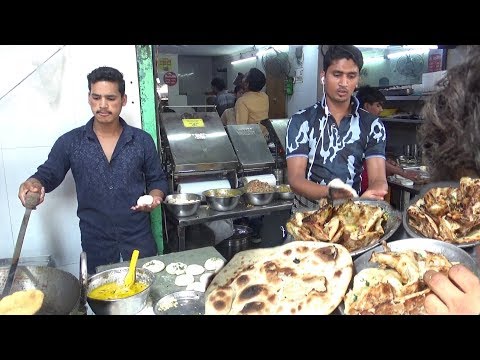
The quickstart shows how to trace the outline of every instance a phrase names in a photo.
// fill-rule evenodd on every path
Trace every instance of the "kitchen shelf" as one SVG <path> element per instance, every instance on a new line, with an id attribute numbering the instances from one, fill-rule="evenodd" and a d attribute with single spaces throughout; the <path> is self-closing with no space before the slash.
<path id="1" fill-rule="evenodd" d="M 421 100 L 427 96 L 428 96 L 428 94 L 424 94 L 422 95 L 417 95 L 399 96 L 386 96 L 386 100 L 389 101 L 416 101 Z"/>
<path id="2" fill-rule="evenodd" d="M 422 124 L 423 122 L 423 120 L 419 119 L 406 119 L 388 118 L 380 118 L 382 122 L 394 123 L 405 124 L 405 123 L 410 124 Z"/>

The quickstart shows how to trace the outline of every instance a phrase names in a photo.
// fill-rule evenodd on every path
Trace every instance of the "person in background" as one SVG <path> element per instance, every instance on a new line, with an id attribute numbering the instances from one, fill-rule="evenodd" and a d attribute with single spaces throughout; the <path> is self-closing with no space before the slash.
<path id="1" fill-rule="evenodd" d="M 432 181 L 459 181 L 461 177 L 467 176 L 476 178 L 480 177 L 480 98 L 480 46 L 470 46 L 465 61 L 448 70 L 446 77 L 439 82 L 440 89 L 427 98 L 422 109 L 423 122 L 419 129 L 419 143 L 423 149 L 423 158 L 429 168 Z M 480 314 L 480 280 L 473 272 L 461 265 L 456 265 L 451 268 L 447 276 L 431 271 L 425 273 L 424 280 L 432 291 L 425 299 L 425 308 L 429 314 Z M 477 263 L 480 259 L 480 248 L 476 246 L 476 253 Z"/>
<path id="2" fill-rule="evenodd" d="M 264 87 L 266 83 L 266 78 L 263 72 L 256 68 L 252 68 L 244 75 L 243 82 L 244 94 L 235 102 L 235 115 L 237 124 L 259 124 L 262 130 L 263 135 L 268 139 L 268 131 L 264 126 L 259 123 L 263 120 L 268 119 L 269 107 L 269 99 L 267 94 L 261 91 Z"/>
<path id="3" fill-rule="evenodd" d="M 149 213 L 163 202 L 168 190 L 168 185 L 155 144 L 151 136 L 143 130 L 129 125 L 120 116 L 121 111 L 127 102 L 123 74 L 116 69 L 109 67 L 99 67 L 88 74 L 88 100 L 93 116 L 87 123 L 60 136 L 54 144 L 45 163 L 38 167 L 37 172 L 20 185 L 18 196 L 21 202 L 25 207 L 25 198 L 28 192 L 40 193 L 39 205 L 44 201 L 45 193 L 50 193 L 61 184 L 67 173 L 71 168 L 76 187 L 78 205 L 77 212 L 81 234 L 81 245 L 87 255 L 88 273 L 94 275 L 98 266 L 130 259 L 134 249 L 138 249 L 141 257 L 156 256 L 157 250 L 151 227 Z M 137 199 L 146 194 L 153 196 L 153 202 L 149 205 L 137 205 Z"/>
<path id="4" fill-rule="evenodd" d="M 351 45 L 330 46 L 324 56 L 321 74 L 321 81 L 324 86 L 324 98 L 312 106 L 293 115 L 287 124 L 286 145 L 287 171 L 289 183 L 296 196 L 294 200 L 295 208 L 301 207 L 312 208 L 318 206 L 316 200 L 327 198 L 329 191 L 328 185 L 333 179 L 338 178 L 359 193 L 364 157 L 370 177 L 368 188 L 361 197 L 383 200 L 388 188 L 385 173 L 385 150 L 386 134 L 384 126 L 379 118 L 360 108 L 357 98 L 352 95 L 358 83 L 363 63 L 363 56 L 359 49 Z"/>
<path id="5" fill-rule="evenodd" d="M 367 85 L 360 87 L 355 95 L 359 101 L 359 106 L 375 116 L 379 117 L 381 112 L 383 111 L 383 105 L 386 99 L 383 93 L 376 89 Z M 404 169 L 396 164 L 394 160 L 388 158 L 385 165 L 386 167 L 386 176 L 399 175 L 403 177 L 414 181 L 418 180 L 418 173 L 414 171 Z M 362 173 L 361 192 L 363 193 L 368 187 L 368 174 L 366 169 L 365 160 L 364 163 L 364 170 Z"/>
<path id="6" fill-rule="evenodd" d="M 235 108 L 233 107 L 225 110 L 221 117 L 222 122 L 224 126 L 229 125 L 233 125 L 237 124 L 235 116 Z M 235 86 L 234 91 L 235 98 L 238 100 L 243 94 L 244 92 L 243 88 L 241 84 Z"/>
<path id="7" fill-rule="evenodd" d="M 224 80 L 216 77 L 212 79 L 211 83 L 212 91 L 216 96 L 215 101 L 216 108 L 219 115 L 221 117 L 224 111 L 228 108 L 234 107 L 236 99 L 234 95 L 230 93 L 226 90 L 226 86 Z"/>
<path id="8" fill-rule="evenodd" d="M 243 86 L 243 79 L 245 75 L 243 73 L 239 72 L 238 72 L 236 77 L 233 82 L 233 84 L 235 87 L 239 85 L 242 86 Z"/>

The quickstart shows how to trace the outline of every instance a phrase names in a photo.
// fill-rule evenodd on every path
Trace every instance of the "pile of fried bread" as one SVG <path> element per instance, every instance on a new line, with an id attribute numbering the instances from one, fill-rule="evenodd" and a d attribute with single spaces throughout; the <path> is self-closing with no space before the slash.
<path id="1" fill-rule="evenodd" d="M 467 177 L 462 177 L 458 188 L 452 187 L 435 187 L 430 189 L 426 194 L 407 209 L 408 224 L 426 237 L 457 244 L 462 244 L 480 241 L 480 179 L 474 179 Z"/>
<path id="2" fill-rule="evenodd" d="M 323 205 L 319 210 L 311 212 L 297 212 L 286 224 L 287 231 L 292 235 L 295 240 L 304 241 L 322 241 L 342 244 L 351 252 L 362 248 L 379 240 L 385 233 L 384 226 L 387 220 L 388 215 L 380 206 L 349 200 L 341 204 L 334 206 L 330 204 Z"/>
<path id="3" fill-rule="evenodd" d="M 413 315 L 426 314 L 424 305 L 425 297 L 430 291 L 423 280 L 423 276 L 427 270 L 433 270 L 447 274 L 453 264 L 444 255 L 423 250 L 391 251 L 384 242 L 384 251 L 373 252 L 369 261 L 376 264 L 380 267 L 365 268 L 354 276 L 353 287 L 346 295 L 344 302 L 346 315 Z"/>

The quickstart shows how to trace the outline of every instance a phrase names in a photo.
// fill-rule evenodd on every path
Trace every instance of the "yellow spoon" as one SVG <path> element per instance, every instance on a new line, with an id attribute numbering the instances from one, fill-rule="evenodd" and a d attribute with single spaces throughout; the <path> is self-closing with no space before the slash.
<path id="1" fill-rule="evenodd" d="M 130 261 L 129 268 L 127 275 L 125 277 L 124 281 L 124 285 L 125 287 L 129 287 L 133 285 L 136 279 L 136 265 L 138 258 L 139 254 L 139 250 L 134 250 Z"/>

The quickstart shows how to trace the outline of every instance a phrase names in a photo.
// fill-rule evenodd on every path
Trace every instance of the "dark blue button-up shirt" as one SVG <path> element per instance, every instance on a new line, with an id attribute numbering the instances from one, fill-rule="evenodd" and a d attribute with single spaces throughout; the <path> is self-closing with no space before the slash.
<path id="1" fill-rule="evenodd" d="M 93 128 L 93 117 L 86 125 L 72 130 L 60 137 L 53 146 L 46 162 L 38 168 L 37 172 L 32 176 L 42 183 L 47 193 L 52 191 L 60 185 L 69 169 L 71 169 L 75 181 L 78 203 L 77 214 L 80 220 L 82 248 L 87 254 L 88 271 L 93 274 L 97 266 L 120 261 L 120 254 L 127 260 L 134 249 L 138 249 L 142 257 L 156 255 L 156 247 L 152 232 L 148 213 L 131 211 L 130 207 L 136 204 L 138 198 L 154 189 L 158 189 L 168 194 L 168 185 L 154 141 L 148 133 L 141 129 L 130 126 L 121 118 L 122 132 L 109 163 Z"/>

